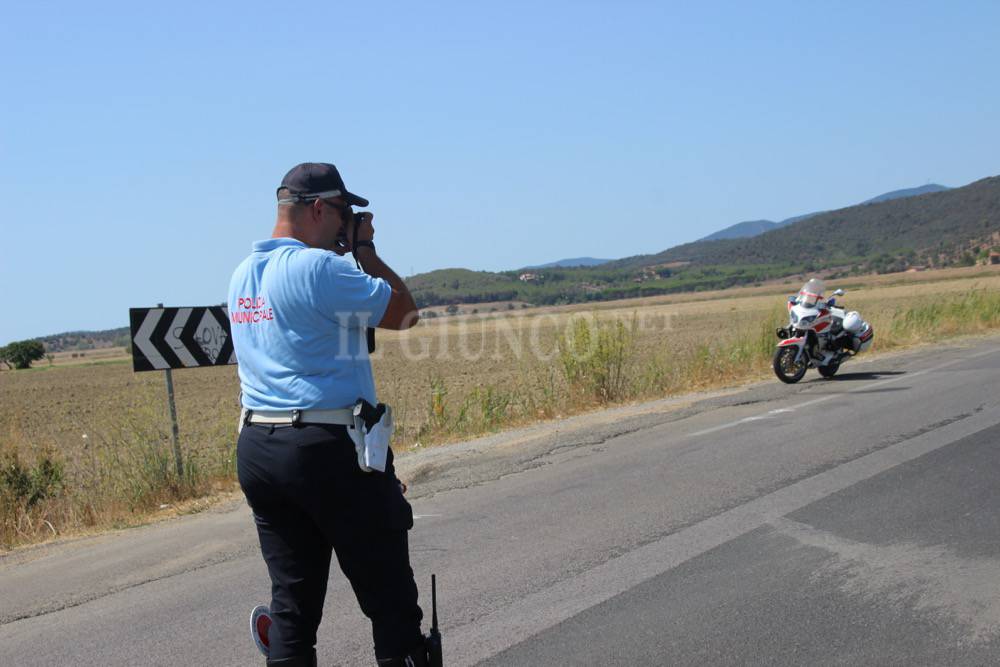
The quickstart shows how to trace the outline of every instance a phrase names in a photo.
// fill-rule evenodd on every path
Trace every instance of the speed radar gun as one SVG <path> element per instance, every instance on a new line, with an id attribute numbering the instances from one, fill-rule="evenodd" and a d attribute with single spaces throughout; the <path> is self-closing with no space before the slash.
<path id="1" fill-rule="evenodd" d="M 366 327 L 366 338 L 368 353 L 371 354 L 375 351 L 375 329 L 372 327 Z M 357 238 L 358 230 L 363 221 L 363 214 L 359 213 L 355 213 L 352 218 L 353 232 L 353 238 Z M 347 248 L 349 242 L 346 230 L 342 228 L 337 240 L 338 247 Z M 363 270 L 357 257 L 355 256 L 356 265 L 359 270 Z"/>
<path id="2" fill-rule="evenodd" d="M 432 573 L 432 624 L 430 629 L 430 633 L 425 639 L 425 644 L 428 660 L 429 667 L 442 667 L 442 642 L 441 635 L 438 628 L 438 623 L 436 603 L 436 576 Z"/>

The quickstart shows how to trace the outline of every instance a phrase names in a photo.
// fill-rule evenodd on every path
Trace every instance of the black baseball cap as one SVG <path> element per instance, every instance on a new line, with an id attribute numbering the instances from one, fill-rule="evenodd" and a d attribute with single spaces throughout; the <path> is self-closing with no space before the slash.
<path id="1" fill-rule="evenodd" d="M 347 191 L 343 180 L 335 166 L 328 163 L 302 163 L 292 168 L 284 177 L 277 191 L 279 203 L 293 203 L 337 197 L 344 199 L 348 204 L 364 207 L 370 205 L 368 200 Z M 284 189 L 288 191 L 288 195 L 282 197 L 280 192 Z"/>

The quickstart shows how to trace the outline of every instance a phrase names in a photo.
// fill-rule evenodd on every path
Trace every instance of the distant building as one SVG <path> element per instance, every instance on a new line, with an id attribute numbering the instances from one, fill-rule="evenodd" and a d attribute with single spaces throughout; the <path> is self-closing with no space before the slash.
<path id="1" fill-rule="evenodd" d="M 660 277 L 660 275 L 657 269 L 652 267 L 643 267 L 639 275 L 633 278 L 633 282 L 639 283 L 651 280 L 655 280 Z M 669 271 L 666 272 L 669 276 Z"/>
<path id="2" fill-rule="evenodd" d="M 1000 265 L 1000 252 L 995 251 L 991 251 L 989 258 L 989 264 L 994 265 Z"/>
<path id="3" fill-rule="evenodd" d="M 524 273 L 519 275 L 518 279 L 523 282 L 533 282 L 539 280 L 539 275 L 532 273 Z"/>

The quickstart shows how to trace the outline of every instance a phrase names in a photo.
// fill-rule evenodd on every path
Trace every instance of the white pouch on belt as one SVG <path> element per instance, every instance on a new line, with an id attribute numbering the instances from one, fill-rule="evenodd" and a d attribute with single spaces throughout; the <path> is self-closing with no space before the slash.
<path id="1" fill-rule="evenodd" d="M 347 430 L 355 445 L 359 467 L 366 473 L 375 470 L 385 472 L 390 441 L 394 427 L 391 406 L 380 404 L 376 407 L 360 399 L 353 409 L 354 425 Z"/>

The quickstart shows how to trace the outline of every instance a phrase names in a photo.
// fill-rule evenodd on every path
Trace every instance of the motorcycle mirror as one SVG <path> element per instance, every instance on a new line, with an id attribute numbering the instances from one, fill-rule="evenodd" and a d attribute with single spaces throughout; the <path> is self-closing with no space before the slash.
<path id="1" fill-rule="evenodd" d="M 834 291 L 833 295 L 836 296 L 841 296 L 845 293 L 843 289 L 838 289 Z"/>

